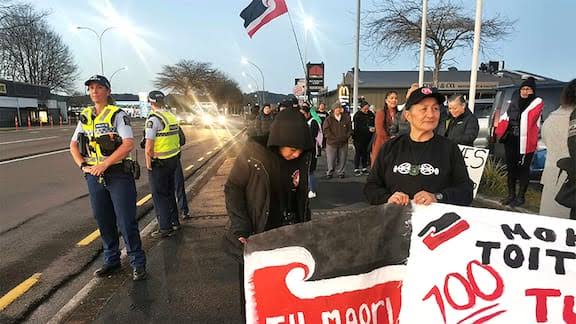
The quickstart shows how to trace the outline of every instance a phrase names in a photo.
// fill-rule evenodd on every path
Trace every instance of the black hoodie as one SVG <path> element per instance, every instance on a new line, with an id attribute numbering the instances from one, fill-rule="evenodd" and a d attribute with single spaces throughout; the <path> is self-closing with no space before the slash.
<path id="1" fill-rule="evenodd" d="M 310 159 L 314 145 L 308 126 L 303 115 L 298 111 L 291 109 L 286 109 L 278 114 L 271 126 L 269 135 L 249 138 L 236 160 L 224 187 L 227 213 L 229 217 L 226 237 L 226 250 L 241 263 L 242 257 L 242 245 L 238 242 L 238 237 L 247 237 L 274 228 L 293 223 L 298 223 L 310 220 L 310 213 L 308 197 L 308 171 L 310 164 Z M 279 148 L 284 146 L 292 147 L 304 150 L 298 159 L 287 161 L 279 155 Z"/>

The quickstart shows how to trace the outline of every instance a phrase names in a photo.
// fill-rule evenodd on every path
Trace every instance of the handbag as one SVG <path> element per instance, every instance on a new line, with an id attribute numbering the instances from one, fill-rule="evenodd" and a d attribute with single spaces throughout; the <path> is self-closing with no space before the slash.
<path id="1" fill-rule="evenodd" d="M 567 172 L 567 178 L 561 186 L 554 200 L 559 203 L 559 204 L 568 208 L 576 208 L 576 161 L 568 156 L 567 158 L 563 158 L 557 161 L 557 167 L 559 168 L 558 179 L 562 172 Z"/>

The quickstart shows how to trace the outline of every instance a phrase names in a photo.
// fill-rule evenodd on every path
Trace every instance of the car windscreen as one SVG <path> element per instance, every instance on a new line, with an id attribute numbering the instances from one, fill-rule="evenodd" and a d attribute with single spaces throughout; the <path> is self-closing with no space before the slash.
<path id="1" fill-rule="evenodd" d="M 474 106 L 474 115 L 479 118 L 481 118 L 490 117 L 492 110 L 493 104 L 491 103 L 475 103 Z"/>

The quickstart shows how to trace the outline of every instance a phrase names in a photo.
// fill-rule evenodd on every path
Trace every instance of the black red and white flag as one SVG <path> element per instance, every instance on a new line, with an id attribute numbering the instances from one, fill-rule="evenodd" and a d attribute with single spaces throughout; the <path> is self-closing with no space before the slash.
<path id="1" fill-rule="evenodd" d="M 248 35 L 252 38 L 255 33 L 262 27 L 269 22 L 287 12 L 287 6 L 284 0 L 253 0 L 248 7 L 247 7 L 240 13 L 240 17 L 244 19 L 244 27 L 246 28 Z"/>
<path id="2" fill-rule="evenodd" d="M 387 324 L 424 323 L 576 323 L 576 224 L 571 220 L 485 209 L 439 204 L 427 206 L 402 207 L 390 205 L 377 206 L 340 215 L 320 217 L 309 222 L 283 227 L 250 237 L 244 254 L 247 323 L 305 324 L 314 323 L 383 323 Z"/>

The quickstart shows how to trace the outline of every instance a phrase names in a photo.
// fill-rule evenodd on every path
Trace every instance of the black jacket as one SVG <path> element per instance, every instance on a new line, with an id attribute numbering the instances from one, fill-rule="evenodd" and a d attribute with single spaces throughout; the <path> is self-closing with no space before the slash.
<path id="1" fill-rule="evenodd" d="M 354 122 L 353 136 L 353 140 L 356 142 L 369 143 L 372 137 L 373 133 L 369 131 L 369 127 L 374 127 L 375 123 L 375 115 L 371 110 L 366 113 L 361 112 L 363 111 L 359 111 L 354 114 L 353 122 Z"/>
<path id="2" fill-rule="evenodd" d="M 269 136 L 255 137 L 249 138 L 235 162 L 224 187 L 226 208 L 229 219 L 224 238 L 224 249 L 239 262 L 243 262 L 243 247 L 237 238 L 242 237 L 247 238 L 252 235 L 263 232 L 270 227 L 269 217 L 272 209 L 278 205 L 273 199 L 278 192 L 273 192 L 273 185 L 278 178 L 283 175 L 283 159 L 278 153 L 278 147 L 285 146 L 300 148 L 304 150 L 298 159 L 292 160 L 297 164 L 299 172 L 299 183 L 295 192 L 296 209 L 294 223 L 298 223 L 310 220 L 310 210 L 308 196 L 308 174 L 312 152 L 314 147 L 308 126 L 302 114 L 287 109 L 278 114 L 271 126 Z"/>
<path id="3" fill-rule="evenodd" d="M 463 114 L 455 118 L 451 118 L 448 125 L 445 135 L 447 138 L 458 144 L 473 146 L 474 141 L 477 137 L 479 132 L 479 126 L 477 117 L 470 111 L 466 109 Z"/>

